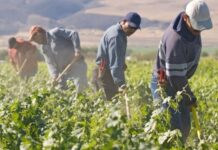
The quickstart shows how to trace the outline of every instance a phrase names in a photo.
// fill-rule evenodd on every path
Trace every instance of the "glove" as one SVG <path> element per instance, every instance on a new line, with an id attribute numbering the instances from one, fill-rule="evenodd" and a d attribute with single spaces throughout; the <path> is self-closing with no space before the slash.
<path id="1" fill-rule="evenodd" d="M 123 92 L 126 90 L 126 85 L 124 84 L 122 85 L 118 88 L 118 91 L 122 93 Z"/>
<path id="2" fill-rule="evenodd" d="M 193 97 L 190 102 L 190 105 L 196 107 L 197 107 L 197 101 L 196 97 Z"/>
<path id="3" fill-rule="evenodd" d="M 188 108 L 191 113 L 194 107 L 195 109 L 197 106 L 197 102 L 196 98 L 193 98 L 190 103 L 190 105 L 188 105 Z"/>
<path id="4" fill-rule="evenodd" d="M 184 101 L 186 106 L 190 107 L 190 108 L 194 106 L 195 107 L 197 107 L 197 100 L 195 96 L 194 95 L 192 96 L 191 97 L 186 95 L 186 97 L 185 95 L 183 99 Z"/>

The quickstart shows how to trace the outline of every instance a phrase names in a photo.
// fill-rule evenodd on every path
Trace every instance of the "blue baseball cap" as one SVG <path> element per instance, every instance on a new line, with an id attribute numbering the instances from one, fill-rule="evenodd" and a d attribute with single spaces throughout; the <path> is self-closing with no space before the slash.
<path id="1" fill-rule="evenodd" d="M 135 12 L 130 12 L 124 17 L 123 21 L 124 20 L 128 21 L 130 26 L 137 29 L 140 29 L 141 18 L 139 14 Z"/>

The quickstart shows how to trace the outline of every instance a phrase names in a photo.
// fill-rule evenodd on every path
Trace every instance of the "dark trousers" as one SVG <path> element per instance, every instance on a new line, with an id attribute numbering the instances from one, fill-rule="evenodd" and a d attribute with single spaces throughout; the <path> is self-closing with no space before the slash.
<path id="1" fill-rule="evenodd" d="M 169 110 L 171 114 L 172 118 L 171 119 L 171 128 L 174 129 L 178 129 L 181 131 L 182 135 L 182 139 L 184 143 L 185 143 L 189 134 L 191 127 L 191 121 L 189 108 L 187 106 L 184 101 L 180 101 L 179 104 L 179 111 L 175 110 L 174 109 L 170 107 Z M 158 90 L 158 81 L 157 77 L 153 76 L 151 82 L 151 90 L 154 101 L 158 101 L 162 99 L 159 94 L 157 88 Z M 169 83 L 168 84 L 167 82 L 165 91 L 167 95 L 168 96 L 175 97 L 176 93 L 174 89 L 171 87 Z M 168 104 L 166 103 L 162 104 L 162 105 L 164 109 L 168 109 Z"/>
<path id="2" fill-rule="evenodd" d="M 109 69 L 106 69 L 104 74 L 100 77 L 98 76 L 99 72 L 99 70 L 97 66 L 93 71 L 93 75 L 92 84 L 93 84 L 95 89 L 98 90 L 100 87 L 103 88 L 105 95 L 107 100 L 109 100 L 118 93 L 118 86 L 114 83 L 111 73 Z"/>

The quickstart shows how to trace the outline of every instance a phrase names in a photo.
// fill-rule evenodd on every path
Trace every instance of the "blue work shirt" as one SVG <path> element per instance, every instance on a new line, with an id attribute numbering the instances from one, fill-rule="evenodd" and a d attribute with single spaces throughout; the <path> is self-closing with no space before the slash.
<path id="1" fill-rule="evenodd" d="M 100 65 L 102 59 L 105 59 L 106 61 L 106 69 L 109 69 L 110 71 L 115 84 L 116 84 L 119 86 L 125 84 L 124 67 L 125 63 L 125 59 L 127 44 L 127 37 L 125 33 L 122 29 L 119 23 L 117 23 L 106 30 L 106 31 L 101 39 L 98 49 L 96 60 L 96 64 L 99 65 Z"/>
<path id="2" fill-rule="evenodd" d="M 75 51 L 80 51 L 80 41 L 79 36 L 77 31 L 72 30 L 59 27 L 49 30 L 46 34 L 47 42 L 47 44 L 42 45 L 42 53 L 48 66 L 49 71 L 52 77 L 57 77 L 59 73 L 61 73 L 68 64 L 73 60 L 75 53 Z"/>

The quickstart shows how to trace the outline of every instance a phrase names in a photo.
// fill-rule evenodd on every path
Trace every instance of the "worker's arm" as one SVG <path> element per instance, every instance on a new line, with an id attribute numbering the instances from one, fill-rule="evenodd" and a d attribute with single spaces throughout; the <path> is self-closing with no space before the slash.
<path id="1" fill-rule="evenodd" d="M 184 104 L 191 105 L 196 104 L 196 98 L 191 90 L 191 89 L 188 82 L 188 64 L 184 47 L 183 43 L 180 42 L 182 41 L 175 41 L 175 43 L 173 45 L 171 42 L 170 46 L 166 46 L 166 73 L 167 79 L 169 83 L 175 92 L 180 91 L 185 91 L 182 93 Z"/>
<path id="2" fill-rule="evenodd" d="M 125 62 L 125 53 L 126 51 L 122 44 L 122 40 L 118 37 L 113 37 L 115 38 L 110 39 L 109 43 L 109 47 L 108 51 L 109 55 L 109 65 L 112 76 L 113 79 L 116 85 L 118 85 L 118 87 L 120 87 L 125 84 L 124 68 Z"/>

